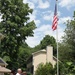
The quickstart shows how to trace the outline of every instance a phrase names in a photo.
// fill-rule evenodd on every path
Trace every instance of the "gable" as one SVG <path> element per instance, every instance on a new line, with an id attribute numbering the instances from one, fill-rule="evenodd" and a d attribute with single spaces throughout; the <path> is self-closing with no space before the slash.
<path id="1" fill-rule="evenodd" d="M 40 50 L 31 54 L 34 56 L 41 54 L 46 54 L 46 50 Z"/>
<path id="2" fill-rule="evenodd" d="M 1 60 L 0 58 L 0 63 L 5 63 Z"/>
<path id="3" fill-rule="evenodd" d="M 2 66 L 6 66 L 7 64 L 1 57 L 0 59 L 0 65 Z"/>
<path id="4" fill-rule="evenodd" d="M 40 52 L 34 55 L 33 54 L 33 59 L 34 71 L 40 63 L 46 63 L 46 52 Z"/>

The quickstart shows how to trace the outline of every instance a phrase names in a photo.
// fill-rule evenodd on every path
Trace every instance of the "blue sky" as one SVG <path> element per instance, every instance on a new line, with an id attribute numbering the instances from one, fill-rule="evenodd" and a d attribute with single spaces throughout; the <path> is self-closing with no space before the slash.
<path id="1" fill-rule="evenodd" d="M 29 3 L 29 6 L 34 9 L 32 16 L 31 14 L 30 17 L 31 19 L 29 20 L 34 20 L 36 24 L 37 27 L 34 31 L 34 37 L 28 37 L 26 41 L 27 42 L 29 46 L 33 47 L 37 45 L 38 45 L 45 35 L 47 35 L 47 34 L 55 37 L 56 39 L 56 31 L 52 31 L 51 27 L 52 25 L 53 16 L 54 14 L 55 0 L 23 0 L 24 3 Z M 75 0 L 59 0 L 58 3 L 58 15 L 59 19 L 58 26 L 58 40 L 60 41 L 63 39 L 61 38 L 64 34 L 65 26 L 65 24 L 62 24 L 68 20 L 71 20 L 73 15 L 73 13 L 75 9 Z"/>
<path id="2" fill-rule="evenodd" d="M 55 0 L 23 0 L 24 3 L 29 3 L 30 8 L 34 9 L 33 10 L 33 14 L 30 15 L 30 21 L 34 20 L 36 24 L 37 27 L 34 31 L 34 37 L 28 37 L 26 41 L 27 43 L 30 47 L 34 47 L 34 46 L 38 45 L 45 35 L 49 34 L 50 35 L 55 37 L 56 39 L 56 31 L 52 31 L 52 27 L 51 29 L 52 25 L 52 22 L 54 14 Z M 71 20 L 73 15 L 73 13 L 75 9 L 75 0 L 59 0 L 58 3 L 58 15 L 59 19 L 58 28 L 58 37 L 59 41 L 63 39 L 61 38 L 64 34 L 65 24 L 62 24 L 67 21 L 65 20 Z M 1 18 L 0 20 L 1 22 Z"/>

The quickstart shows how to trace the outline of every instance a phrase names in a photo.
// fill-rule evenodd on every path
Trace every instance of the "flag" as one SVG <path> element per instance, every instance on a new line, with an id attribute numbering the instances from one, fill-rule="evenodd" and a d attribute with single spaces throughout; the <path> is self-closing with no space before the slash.
<path id="1" fill-rule="evenodd" d="M 58 20 L 57 13 L 57 2 L 55 5 L 54 17 L 53 18 L 52 29 L 55 30 L 57 29 Z M 57 1 L 58 0 L 56 0 L 56 1 Z"/>

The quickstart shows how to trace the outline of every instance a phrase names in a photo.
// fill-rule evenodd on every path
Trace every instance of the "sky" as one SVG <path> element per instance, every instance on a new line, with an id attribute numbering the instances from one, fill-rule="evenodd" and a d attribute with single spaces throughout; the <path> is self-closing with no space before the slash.
<path id="1" fill-rule="evenodd" d="M 52 22 L 54 14 L 55 2 L 55 0 L 23 0 L 24 3 L 28 3 L 30 8 L 34 9 L 33 10 L 33 12 L 30 16 L 29 14 L 30 18 L 30 21 L 34 20 L 35 23 L 37 28 L 34 30 L 34 37 L 28 37 L 26 41 L 29 46 L 32 47 L 37 46 L 40 42 L 45 36 L 45 35 L 49 35 L 55 37 L 56 39 L 56 31 L 53 31 L 52 28 Z M 59 17 L 58 26 L 58 40 L 61 41 L 62 40 L 62 36 L 64 36 L 64 32 L 66 24 L 65 26 L 64 22 L 68 21 L 66 20 L 70 20 L 74 17 L 72 17 L 75 9 L 75 0 L 59 0 L 58 3 L 58 7 L 57 5 L 58 9 L 58 12 L 57 10 L 58 14 L 58 19 Z M 0 17 L 1 18 L 1 15 Z M 1 19 L 0 20 L 1 22 Z"/>
<path id="2" fill-rule="evenodd" d="M 55 2 L 57 1 L 53 0 L 23 0 L 24 3 L 29 3 L 30 8 L 32 8 L 34 10 L 32 15 L 30 15 L 30 20 L 34 20 L 36 24 L 37 27 L 34 31 L 34 37 L 28 37 L 26 41 L 29 46 L 32 47 L 33 47 L 39 44 L 41 40 L 46 36 L 44 35 L 49 35 L 55 37 L 56 40 L 56 31 L 53 31 L 52 28 L 52 22 L 54 14 Z M 62 36 L 64 36 L 64 31 L 66 27 L 66 25 L 64 24 L 67 20 L 71 20 L 73 18 L 73 14 L 75 9 L 75 0 L 59 0 L 57 5 L 58 9 L 57 13 L 58 11 L 58 19 L 59 17 L 58 26 L 58 40 L 61 41 L 62 40 Z"/>

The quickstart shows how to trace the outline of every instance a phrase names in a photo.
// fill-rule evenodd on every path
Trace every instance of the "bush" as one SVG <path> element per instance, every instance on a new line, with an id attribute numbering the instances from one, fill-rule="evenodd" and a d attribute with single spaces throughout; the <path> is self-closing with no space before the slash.
<path id="1" fill-rule="evenodd" d="M 35 75 L 54 75 L 54 72 L 53 67 L 51 63 L 45 63 L 47 64 L 40 63 L 42 64 L 39 64 L 37 69 L 35 73 Z"/>

